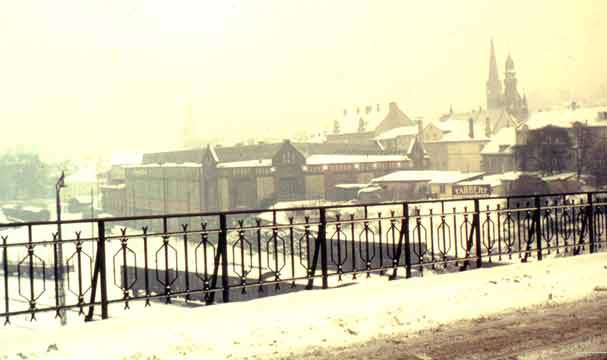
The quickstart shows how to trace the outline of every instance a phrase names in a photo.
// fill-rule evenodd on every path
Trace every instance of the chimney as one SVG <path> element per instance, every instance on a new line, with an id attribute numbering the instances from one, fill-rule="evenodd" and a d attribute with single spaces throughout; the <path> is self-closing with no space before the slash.
<path id="1" fill-rule="evenodd" d="M 343 111 L 343 115 L 346 116 L 347 114 L 347 109 L 344 109 Z"/>
<path id="2" fill-rule="evenodd" d="M 420 119 L 417 121 L 418 129 L 418 135 L 421 139 L 423 136 L 423 121 L 424 120 Z"/>
<path id="3" fill-rule="evenodd" d="M 377 111 L 378 112 L 380 112 L 380 104 L 378 104 L 376 105 Z"/>
<path id="4" fill-rule="evenodd" d="M 372 106 L 366 106 L 365 109 L 365 114 L 369 114 L 372 110 Z"/>
<path id="5" fill-rule="evenodd" d="M 571 110 L 574 111 L 578 108 L 577 103 L 574 101 L 572 101 L 571 106 Z"/>
<path id="6" fill-rule="evenodd" d="M 488 116 L 485 121 L 485 135 L 488 139 L 491 135 L 492 131 L 491 130 L 491 126 L 490 119 Z"/>
<path id="7" fill-rule="evenodd" d="M 357 106 L 356 112 L 357 116 L 360 112 L 360 110 Z"/>
<path id="8" fill-rule="evenodd" d="M 474 123 L 473 118 L 469 118 L 469 137 L 472 139 L 474 139 Z"/>

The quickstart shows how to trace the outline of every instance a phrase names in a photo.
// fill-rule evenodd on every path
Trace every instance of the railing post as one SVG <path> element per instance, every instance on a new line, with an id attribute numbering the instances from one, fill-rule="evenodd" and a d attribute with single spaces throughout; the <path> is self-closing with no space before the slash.
<path id="1" fill-rule="evenodd" d="M 543 257 L 542 252 L 542 244 L 541 221 L 541 200 L 539 196 L 535 196 L 534 199 L 535 210 L 534 214 L 535 232 L 537 252 L 537 256 L 538 260 L 542 260 Z"/>
<path id="2" fill-rule="evenodd" d="M 99 258 L 99 269 L 100 285 L 101 307 L 102 319 L 108 319 L 108 309 L 107 286 L 106 261 L 105 236 L 105 221 L 98 221 L 98 251 L 97 255 Z"/>
<path id="3" fill-rule="evenodd" d="M 318 237 L 320 245 L 321 266 L 322 278 L 322 288 L 327 290 L 328 286 L 328 268 L 327 251 L 326 228 L 326 208 L 320 208 L 319 215 L 319 232 Z"/>
<path id="4" fill-rule="evenodd" d="M 482 247 L 481 243 L 480 220 L 480 202 L 477 197 L 474 201 L 474 206 L 473 223 L 475 234 L 475 252 L 477 260 L 476 261 L 477 268 L 482 267 Z"/>
<path id="5" fill-rule="evenodd" d="M 406 278 L 411 278 L 411 255 L 410 242 L 409 219 L 409 206 L 406 202 L 403 206 L 403 211 L 404 221 L 403 219 L 404 224 L 403 225 L 405 249 L 405 260 Z"/>
<path id="6" fill-rule="evenodd" d="M 590 253 L 595 253 L 595 241 L 596 243 L 595 234 L 594 217 L 593 198 L 592 193 L 587 193 L 587 200 L 588 204 L 587 209 L 587 217 L 589 240 Z"/>
<path id="7" fill-rule="evenodd" d="M 8 277 L 9 273 L 8 268 L 7 242 L 8 236 L 2 236 L 2 253 L 3 267 L 4 289 L 5 315 L 5 320 L 4 325 L 10 324 L 10 320 L 9 313 L 10 312 L 9 305 L 9 286 Z"/>
<path id="8" fill-rule="evenodd" d="M 228 257 L 227 242 L 227 230 L 228 232 L 226 214 L 221 212 L 220 217 L 220 230 L 218 242 L 219 250 L 221 254 L 221 264 L 222 286 L 223 302 L 226 303 L 230 301 L 229 286 L 229 281 L 228 272 L 229 274 L 228 262 L 227 255 Z"/>

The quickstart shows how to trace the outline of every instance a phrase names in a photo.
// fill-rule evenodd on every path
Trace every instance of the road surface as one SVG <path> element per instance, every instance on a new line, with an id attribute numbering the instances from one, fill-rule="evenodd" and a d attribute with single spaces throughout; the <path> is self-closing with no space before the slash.
<path id="1" fill-rule="evenodd" d="M 414 334 L 402 334 L 377 339 L 355 346 L 334 348 L 330 350 L 317 348 L 310 349 L 302 354 L 281 355 L 277 358 L 321 360 L 326 359 L 419 360 L 438 359 L 601 359 L 607 359 L 607 289 L 597 288 L 593 297 L 573 303 L 546 306 L 524 310 L 468 321 L 462 321 Z"/>

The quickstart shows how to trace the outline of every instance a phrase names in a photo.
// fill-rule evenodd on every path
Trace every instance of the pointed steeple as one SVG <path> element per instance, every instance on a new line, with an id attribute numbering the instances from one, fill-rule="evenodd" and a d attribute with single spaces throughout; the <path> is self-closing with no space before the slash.
<path id="1" fill-rule="evenodd" d="M 506 62 L 506 72 L 510 71 L 514 71 L 514 62 L 510 54 L 509 53 Z"/>
<path id="2" fill-rule="evenodd" d="M 495 82 L 499 83 L 499 75 L 497 63 L 494 46 L 493 39 L 491 39 L 490 44 L 490 57 L 488 83 L 492 83 Z"/>
<path id="3" fill-rule="evenodd" d="M 501 83 L 499 79 L 499 75 L 493 40 L 491 38 L 490 47 L 489 72 L 488 80 L 486 84 L 487 98 L 487 109 L 493 109 L 501 107 L 501 100 L 502 92 Z"/>

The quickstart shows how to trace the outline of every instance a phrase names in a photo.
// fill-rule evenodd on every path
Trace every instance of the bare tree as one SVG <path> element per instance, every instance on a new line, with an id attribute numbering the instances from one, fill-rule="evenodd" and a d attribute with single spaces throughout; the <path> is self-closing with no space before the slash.
<path id="1" fill-rule="evenodd" d="M 594 177 L 596 185 L 607 185 L 607 139 L 603 138 L 595 141 L 589 153 L 588 160 L 588 172 Z"/>
<path id="2" fill-rule="evenodd" d="M 585 124 L 580 122 L 573 123 L 572 132 L 574 143 L 574 149 L 576 171 L 578 177 L 588 170 L 592 167 L 592 163 L 600 159 L 595 159 L 592 153 L 597 141 L 595 136 L 592 131 L 592 129 Z"/>
<path id="3" fill-rule="evenodd" d="M 515 156 L 522 170 L 527 171 L 539 171 L 544 174 L 551 174 L 561 172 L 567 168 L 567 162 L 570 160 L 571 140 L 566 129 L 553 126 L 547 126 L 543 128 L 529 131 L 526 144 L 517 146 L 515 152 Z"/>

